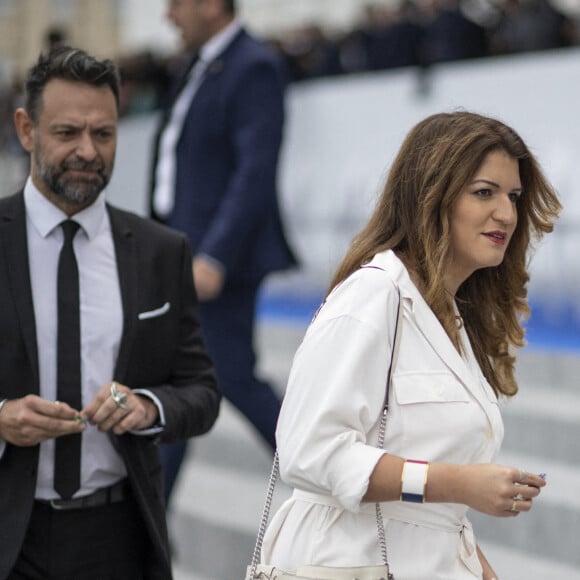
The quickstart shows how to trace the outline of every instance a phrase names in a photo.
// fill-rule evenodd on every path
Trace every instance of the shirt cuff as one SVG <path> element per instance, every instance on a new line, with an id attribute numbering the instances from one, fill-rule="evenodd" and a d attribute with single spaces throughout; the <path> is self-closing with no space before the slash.
<path id="1" fill-rule="evenodd" d="M 163 407 L 159 399 L 150 391 L 146 389 L 132 389 L 133 393 L 147 398 L 153 402 L 157 408 L 159 417 L 157 423 L 145 429 L 135 430 L 131 430 L 130 433 L 134 435 L 147 436 L 156 435 L 162 433 L 164 430 L 165 424 L 165 419 Z"/>

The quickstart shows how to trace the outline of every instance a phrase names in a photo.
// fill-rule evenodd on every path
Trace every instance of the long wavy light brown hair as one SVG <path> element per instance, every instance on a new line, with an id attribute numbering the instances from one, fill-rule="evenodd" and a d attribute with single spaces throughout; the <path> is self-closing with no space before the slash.
<path id="1" fill-rule="evenodd" d="M 518 389 L 514 374 L 514 349 L 524 345 L 523 322 L 530 312 L 527 300 L 527 284 L 529 280 L 527 253 L 532 243 L 551 231 L 561 208 L 556 192 L 544 176 L 538 163 L 524 142 L 514 130 L 497 120 L 469 112 L 433 114 L 415 126 L 406 137 L 390 171 L 386 184 L 370 221 L 356 237 L 334 276 L 330 288 L 342 281 L 362 265 L 369 262 L 376 253 L 390 249 L 394 250 L 419 283 L 422 294 L 455 345 L 460 350 L 459 332 L 451 298 L 443 285 L 445 271 L 451 257 L 450 236 L 450 215 L 455 201 L 491 151 L 502 151 L 518 161 L 523 192 L 517 202 L 518 223 L 500 266 L 477 270 L 458 288 L 456 301 L 475 354 L 485 376 L 497 394 L 514 395 Z"/>

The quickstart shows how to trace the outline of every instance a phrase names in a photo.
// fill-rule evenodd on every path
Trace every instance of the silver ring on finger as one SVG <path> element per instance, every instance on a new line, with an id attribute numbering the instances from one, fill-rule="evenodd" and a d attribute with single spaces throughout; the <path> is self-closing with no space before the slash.
<path id="1" fill-rule="evenodd" d="M 116 404 L 118 408 L 129 409 L 129 407 L 126 401 L 127 397 L 126 393 L 119 391 L 115 382 L 112 382 L 110 389 L 110 395 L 113 400 Z"/>
<path id="2" fill-rule="evenodd" d="M 521 469 L 519 471 L 519 479 L 515 482 L 517 483 L 521 483 L 527 476 L 527 472 Z"/>
<path id="3" fill-rule="evenodd" d="M 515 501 L 523 501 L 524 499 L 523 495 L 520 492 L 513 497 L 514 502 Z"/>

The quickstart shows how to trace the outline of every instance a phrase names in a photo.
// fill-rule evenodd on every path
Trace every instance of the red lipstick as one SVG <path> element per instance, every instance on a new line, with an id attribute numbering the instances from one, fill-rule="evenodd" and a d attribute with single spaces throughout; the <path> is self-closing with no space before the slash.
<path id="1" fill-rule="evenodd" d="M 496 244 L 501 245 L 506 245 L 508 238 L 507 233 L 503 231 L 495 230 L 497 231 L 484 232 L 483 235 L 487 237 L 491 241 Z"/>

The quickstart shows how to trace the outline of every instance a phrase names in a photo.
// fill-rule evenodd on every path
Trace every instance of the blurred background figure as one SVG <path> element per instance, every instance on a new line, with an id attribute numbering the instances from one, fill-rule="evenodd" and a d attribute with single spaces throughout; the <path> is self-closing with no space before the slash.
<path id="1" fill-rule="evenodd" d="M 276 192 L 278 158 L 283 130 L 285 73 L 277 54 L 245 32 L 237 18 L 234 0 L 168 0 L 168 17 L 179 30 L 189 56 L 186 68 L 169 93 L 168 104 L 156 137 L 152 171 L 151 208 L 155 218 L 186 233 L 192 245 L 194 281 L 199 302 L 202 332 L 215 365 L 221 392 L 252 424 L 270 448 L 275 448 L 274 432 L 281 402 L 270 385 L 255 376 L 254 328 L 257 295 L 264 278 L 273 271 L 286 269 L 295 264 L 295 259 L 285 239 Z M 162 447 L 168 501 L 186 449 L 186 441 Z"/>
<path id="2" fill-rule="evenodd" d="M 557 9 L 554 5 L 547 0 L 506 0 L 500 7 L 500 20 L 491 34 L 492 49 L 494 53 L 504 54 L 553 49 L 572 45 L 575 38 L 575 29 L 573 21 Z"/>
<path id="3" fill-rule="evenodd" d="M 69 36 L 67 32 L 64 27 L 58 26 L 54 26 L 49 28 L 45 35 L 45 49 L 48 51 L 64 46 L 68 45 L 70 43 Z"/>
<path id="4" fill-rule="evenodd" d="M 16 133 L 13 118 L 14 111 L 22 104 L 23 96 L 22 83 L 15 77 L 11 83 L 0 84 L 0 197 L 14 192 L 21 187 L 28 172 L 29 164 L 29 157 L 22 147 Z"/>
<path id="5" fill-rule="evenodd" d="M 461 8 L 460 0 L 432 0 L 431 8 L 432 14 L 425 25 L 425 31 L 423 52 L 426 60 L 429 64 L 483 57 L 487 55 L 487 38 L 485 29 L 475 22 L 467 18 Z"/>
<path id="6" fill-rule="evenodd" d="M 420 15 L 416 4 L 410 0 L 405 0 L 395 9 L 390 10 L 371 5 L 367 9 L 367 22 L 366 26 L 367 48 L 367 65 L 370 70 L 378 70 L 421 65 L 423 61 L 422 54 L 422 47 L 424 31 L 420 21 Z"/>
<path id="7" fill-rule="evenodd" d="M 138 52 L 125 55 L 118 60 L 121 76 L 121 92 L 120 115 L 124 116 L 148 113 L 161 107 L 171 76 L 171 63 L 169 59 L 165 59 L 150 50 L 143 50 Z"/>
<path id="8" fill-rule="evenodd" d="M 286 58 L 291 80 L 299 81 L 335 75 L 340 72 L 339 57 L 339 52 L 335 43 L 325 35 L 324 31 L 318 25 L 310 24 L 292 31 L 283 38 L 279 46 Z"/>

